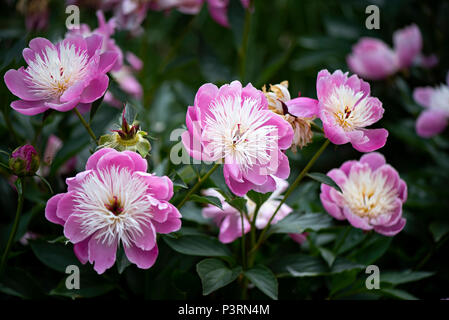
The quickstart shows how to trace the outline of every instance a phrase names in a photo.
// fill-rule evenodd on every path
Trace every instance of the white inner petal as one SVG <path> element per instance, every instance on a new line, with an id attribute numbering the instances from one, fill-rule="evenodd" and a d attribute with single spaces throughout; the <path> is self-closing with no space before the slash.
<path id="1" fill-rule="evenodd" d="M 350 87 L 342 85 L 343 86 L 336 87 L 331 95 L 324 104 L 325 109 L 331 113 L 335 118 L 336 122 L 346 131 L 350 131 L 365 127 L 371 124 L 371 109 L 369 104 L 369 100 L 367 97 L 363 97 L 364 93 L 360 91 L 356 92 Z"/>
<path id="2" fill-rule="evenodd" d="M 28 75 L 28 80 L 31 84 L 31 88 L 35 94 L 44 99 L 59 98 L 64 92 L 68 88 L 73 85 L 87 74 L 88 56 L 86 50 L 78 50 L 73 44 L 61 43 L 59 53 L 56 48 L 46 47 L 41 54 L 37 54 L 34 60 L 30 62 L 26 71 Z"/>
<path id="3" fill-rule="evenodd" d="M 76 211 L 82 219 L 81 226 L 85 234 L 91 235 L 96 232 L 96 238 L 109 245 L 114 241 L 121 240 L 125 246 L 130 246 L 138 236 L 143 235 L 142 225 L 148 225 L 152 216 L 151 209 L 151 204 L 154 199 L 147 195 L 147 186 L 143 178 L 134 175 L 126 169 L 119 169 L 113 166 L 111 168 L 89 175 L 79 188 L 76 190 L 75 203 Z M 110 210 L 114 205 L 118 206 L 121 210 L 114 212 Z"/>
<path id="4" fill-rule="evenodd" d="M 344 202 L 351 210 L 354 213 L 361 217 L 367 217 L 374 218 L 379 216 L 379 215 L 391 213 L 395 206 L 395 201 L 398 195 L 395 186 L 387 182 L 387 177 L 379 171 L 372 172 L 370 168 L 364 168 L 366 169 L 355 171 L 351 171 L 347 181 L 342 188 Z"/>
<path id="5" fill-rule="evenodd" d="M 251 168 L 255 163 L 264 164 L 270 162 L 272 155 L 269 153 L 275 149 L 278 138 L 276 126 L 264 124 L 270 119 L 270 114 L 261 108 L 257 101 L 253 99 L 247 98 L 243 100 L 239 95 L 234 97 L 229 97 L 213 102 L 210 110 L 211 114 L 206 117 L 205 138 L 210 142 L 207 149 L 213 156 L 214 160 L 226 158 L 232 159 L 233 163 L 238 164 L 244 170 Z"/>

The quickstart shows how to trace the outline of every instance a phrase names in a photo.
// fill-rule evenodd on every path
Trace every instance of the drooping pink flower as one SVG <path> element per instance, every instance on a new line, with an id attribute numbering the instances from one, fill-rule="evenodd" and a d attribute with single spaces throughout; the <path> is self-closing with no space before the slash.
<path id="1" fill-rule="evenodd" d="M 434 88 L 430 87 L 421 87 L 415 89 L 413 95 L 416 102 L 427 109 L 418 117 L 416 124 L 416 131 L 421 137 L 428 138 L 436 135 L 442 132 L 447 127 L 449 118 L 449 71 L 446 79 L 447 83 Z"/>
<path id="2" fill-rule="evenodd" d="M 83 264 L 88 261 L 94 264 L 94 269 L 100 274 L 113 265 L 116 259 L 117 248 L 121 244 L 129 261 L 136 264 L 140 268 L 149 268 L 154 264 L 158 254 L 158 248 L 156 242 L 156 233 L 168 233 L 179 230 L 181 225 L 180 214 L 176 208 L 168 202 L 173 195 L 173 184 L 168 177 L 160 177 L 147 173 L 147 162 L 139 154 L 129 151 L 119 152 L 108 147 L 97 151 L 87 160 L 86 171 L 78 173 L 75 177 L 67 179 L 68 188 L 67 192 L 55 195 L 47 203 L 45 214 L 48 221 L 64 226 L 64 234 L 74 245 L 74 251 L 77 257 Z"/>
<path id="3" fill-rule="evenodd" d="M 108 86 L 109 79 L 106 74 L 113 66 L 117 58 L 117 54 L 109 51 L 100 54 L 102 42 L 101 36 L 95 34 L 87 38 L 78 35 L 68 36 L 62 41 L 55 45 L 45 38 L 36 38 L 30 41 L 29 48 L 23 49 L 23 55 L 28 67 L 7 71 L 4 77 L 5 82 L 9 90 L 20 99 L 12 102 L 11 107 L 22 114 L 29 115 L 35 115 L 51 109 L 63 112 L 68 111 L 78 106 L 86 106 L 103 96 Z"/>
<path id="4" fill-rule="evenodd" d="M 363 230 L 372 230 L 387 236 L 393 236 L 400 232 L 405 225 L 406 221 L 402 216 L 402 206 L 407 197 L 407 185 L 399 176 L 396 170 L 386 163 L 384 156 L 379 153 L 375 152 L 363 155 L 359 161 L 347 161 L 338 169 L 333 169 L 326 174 L 335 181 L 342 190 L 342 192 L 322 183 L 320 198 L 325 209 L 330 215 L 339 220 L 348 220 L 350 224 Z"/>
<path id="5" fill-rule="evenodd" d="M 367 127 L 377 122 L 382 118 L 384 111 L 382 104 L 378 99 L 370 96 L 370 87 L 368 83 L 360 79 L 355 75 L 348 77 L 348 73 L 344 73 L 338 70 L 331 74 L 326 70 L 319 71 L 317 79 L 317 94 L 319 102 L 320 113 L 320 117 L 323 123 L 323 127 L 326 137 L 333 143 L 339 145 L 350 142 L 355 149 L 362 152 L 370 152 L 378 149 L 384 146 L 388 135 L 388 131 L 384 129 L 367 129 Z"/>
<path id="6" fill-rule="evenodd" d="M 220 229 L 219 236 L 219 240 L 224 243 L 230 243 L 242 236 L 242 222 L 240 212 L 226 202 L 223 196 L 216 189 L 207 189 L 203 191 L 203 195 L 218 197 L 221 202 L 223 210 L 213 205 L 209 205 L 202 209 L 202 213 L 205 218 L 211 218 Z M 260 208 L 256 218 L 255 225 L 257 229 L 261 229 L 265 228 L 269 220 L 280 203 L 281 194 L 288 188 L 288 182 L 282 179 L 275 178 L 276 184 L 276 189 L 263 204 Z M 270 224 L 276 224 L 293 211 L 287 204 L 283 204 Z M 252 200 L 245 196 L 247 201 L 246 206 L 249 218 L 253 220 L 255 212 L 256 205 Z M 251 224 L 244 215 L 243 217 L 243 228 L 245 234 L 251 230 Z M 305 234 L 291 234 L 292 238 L 296 241 Z"/>
<path id="7" fill-rule="evenodd" d="M 205 84 L 198 91 L 195 98 L 194 106 L 189 106 L 186 117 L 187 131 L 182 134 L 182 142 L 192 158 L 199 160 L 208 161 L 224 161 L 223 173 L 227 184 L 233 193 L 242 197 L 251 189 L 263 193 L 275 190 L 276 185 L 273 176 L 286 179 L 290 172 L 288 158 L 282 151 L 289 148 L 292 142 L 293 132 L 291 125 L 280 116 L 268 110 L 268 103 L 262 91 L 256 89 L 250 84 L 243 88 L 239 80 L 218 88 L 212 84 Z"/>
<path id="8" fill-rule="evenodd" d="M 397 56 L 393 50 L 386 45 L 383 41 L 372 38 L 362 38 L 357 44 L 353 46 L 352 53 L 347 58 L 347 63 L 351 71 L 365 79 L 376 80 L 383 79 L 397 72 L 399 65 Z"/>
<path id="9" fill-rule="evenodd" d="M 414 64 L 427 68 L 434 67 L 438 62 L 436 55 L 424 56 L 422 53 L 422 36 L 418 27 L 414 24 L 394 32 L 393 39 L 394 49 L 392 49 L 385 43 L 381 40 L 373 38 L 367 37 L 362 38 L 353 46 L 352 51 L 347 57 L 347 63 L 351 71 L 365 79 L 376 80 L 384 79 L 402 69 L 408 68 Z"/>

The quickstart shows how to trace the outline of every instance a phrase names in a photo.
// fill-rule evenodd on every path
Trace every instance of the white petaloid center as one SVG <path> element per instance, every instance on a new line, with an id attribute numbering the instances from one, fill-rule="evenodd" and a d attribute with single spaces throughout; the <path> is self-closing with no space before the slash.
<path id="1" fill-rule="evenodd" d="M 350 87 L 342 85 L 334 89 L 334 91 L 324 105 L 327 110 L 335 117 L 337 123 L 346 131 L 350 131 L 356 129 L 365 127 L 372 124 L 370 120 L 371 113 L 371 109 L 369 105 L 369 101 L 367 97 L 363 97 L 364 93 L 360 91 L 356 92 Z"/>
<path id="2" fill-rule="evenodd" d="M 124 246 L 129 246 L 133 243 L 135 239 L 143 234 L 142 225 L 148 225 L 152 216 L 151 210 L 151 206 L 155 200 L 146 194 L 147 186 L 143 179 L 131 173 L 125 169 L 119 169 L 115 167 L 110 167 L 112 168 L 100 171 L 96 174 L 91 174 L 82 184 L 77 190 L 75 198 L 75 207 L 81 220 L 81 227 L 84 233 L 88 235 L 96 234 L 96 238 L 109 245 L 115 241 L 121 240 Z"/>
<path id="3" fill-rule="evenodd" d="M 342 188 L 344 202 L 351 210 L 355 214 L 361 217 L 367 217 L 374 218 L 382 214 L 390 213 L 395 207 L 394 203 L 397 196 L 397 192 L 394 185 L 388 183 L 386 176 L 379 172 L 372 172 L 371 169 L 365 169 L 351 172 L 347 181 Z"/>
<path id="4" fill-rule="evenodd" d="M 435 109 L 445 111 L 449 113 L 449 86 L 443 85 L 440 86 L 434 89 L 434 93 L 431 97 L 430 105 L 432 109 Z"/>
<path id="5" fill-rule="evenodd" d="M 234 164 L 239 164 L 243 170 L 247 170 L 257 163 L 261 164 L 268 163 L 271 159 L 271 153 L 275 148 L 278 139 L 276 126 L 264 124 L 269 120 L 270 114 L 261 108 L 256 100 L 249 98 L 243 99 L 239 96 L 230 97 L 214 102 L 211 108 L 211 115 L 208 115 L 206 119 L 205 138 L 210 142 L 207 148 L 215 160 L 226 158 Z"/>
<path id="6" fill-rule="evenodd" d="M 59 98 L 64 92 L 68 88 L 84 77 L 87 73 L 88 55 L 86 50 L 79 50 L 72 44 L 61 43 L 59 51 L 55 48 L 47 47 L 41 54 L 37 54 L 34 61 L 30 61 L 29 65 L 26 71 L 28 74 L 28 79 L 35 94 L 45 99 L 50 98 Z"/>

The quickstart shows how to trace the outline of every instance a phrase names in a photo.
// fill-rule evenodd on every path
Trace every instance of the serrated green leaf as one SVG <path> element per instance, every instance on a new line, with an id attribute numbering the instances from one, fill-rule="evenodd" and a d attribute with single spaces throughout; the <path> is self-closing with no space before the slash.
<path id="1" fill-rule="evenodd" d="M 339 187 L 333 179 L 326 175 L 322 173 L 319 173 L 316 172 L 312 173 L 308 173 L 307 176 L 319 182 L 330 186 L 337 190 L 337 191 L 342 192 L 341 188 Z"/>

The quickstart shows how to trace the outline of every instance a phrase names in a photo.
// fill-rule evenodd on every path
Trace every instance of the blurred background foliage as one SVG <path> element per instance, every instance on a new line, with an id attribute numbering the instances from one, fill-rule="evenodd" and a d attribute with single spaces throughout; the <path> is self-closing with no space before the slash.
<path id="1" fill-rule="evenodd" d="M 237 79 L 260 88 L 265 84 L 275 84 L 288 79 L 292 96 L 301 91 L 302 96 L 316 97 L 315 86 L 317 72 L 324 68 L 348 70 L 345 58 L 360 36 L 378 37 L 392 46 L 392 32 L 415 22 L 423 34 L 425 53 L 435 53 L 439 59 L 439 65 L 429 70 L 413 68 L 406 74 L 401 73 L 384 81 L 370 82 L 374 96 L 379 97 L 385 109 L 384 118 L 376 125 L 388 128 L 390 134 L 386 146 L 380 150 L 408 184 L 409 195 L 403 211 L 407 221 L 405 229 L 393 238 L 364 233 L 343 222 L 328 219 L 319 201 L 319 183 L 306 179 L 288 201 L 298 214 L 319 213 L 318 227 L 310 229 L 308 241 L 300 247 L 282 232 L 272 235 L 256 257 L 256 262 L 268 266 L 279 278 L 279 299 L 411 299 L 416 298 L 439 299 L 449 296 L 448 248 L 449 220 L 449 131 L 430 140 L 416 136 L 414 123 L 422 108 L 413 101 L 412 94 L 414 87 L 443 83 L 449 66 L 449 3 L 445 1 L 407 0 L 372 1 L 290 0 L 264 1 L 258 0 L 248 21 L 249 31 L 247 51 L 241 46 L 245 25 L 245 14 L 238 1 L 232 1 L 229 9 L 230 29 L 223 28 L 213 21 L 205 8 L 196 16 L 184 15 L 176 11 L 166 13 L 150 11 L 143 24 L 144 34 L 134 38 L 125 32 L 117 32 L 114 37 L 121 49 L 135 53 L 145 64 L 138 78 L 144 89 L 143 101 L 132 100 L 111 80 L 110 89 L 123 102 L 128 102 L 142 127 L 151 137 L 152 151 L 148 158 L 150 171 L 171 176 L 176 186 L 176 197 L 184 196 L 186 186 L 193 183 L 199 173 L 206 171 L 207 167 L 199 165 L 174 165 L 169 159 L 171 148 L 179 144 L 179 136 L 170 137 L 173 130 L 184 126 L 187 106 L 192 105 L 196 90 L 207 81 L 220 85 Z M 202 285 L 196 270 L 197 263 L 216 250 L 239 252 L 238 241 L 224 248 L 213 240 L 203 253 L 190 254 L 176 238 L 165 237 L 158 240 L 160 254 L 154 267 L 146 271 L 128 265 L 126 258 L 118 258 L 117 268 L 112 268 L 103 275 L 97 275 L 89 264 L 81 267 L 81 289 L 73 292 L 65 288 L 65 267 L 70 264 L 80 265 L 73 253 L 72 245 L 63 245 L 61 227 L 49 223 L 44 216 L 45 203 L 51 195 L 44 184 L 31 178 L 25 183 L 26 199 L 17 240 L 30 230 L 38 239 L 15 244 L 6 275 L 0 286 L 0 299 L 54 297 L 120 297 L 130 299 L 137 296 L 152 299 L 193 299 L 202 297 Z M 0 80 L 0 149 L 9 152 L 25 142 L 33 143 L 42 154 L 50 135 L 56 134 L 64 142 L 51 165 L 47 177 L 56 193 L 65 191 L 64 179 L 83 169 L 86 160 L 95 147 L 73 113 L 48 113 L 31 117 L 21 115 L 8 107 L 14 98 Z M 40 36 L 56 41 L 65 36 L 65 1 L 50 1 L 50 24 L 46 32 L 26 32 L 23 16 L 7 1 L 0 4 L 0 68 L 2 76 L 10 67 L 16 69 L 24 64 L 21 52 L 32 38 Z M 0 167 L 0 252 L 4 249 L 16 208 L 16 194 L 8 174 Z M 188 236 L 193 243 L 207 236 L 216 236 L 218 230 L 200 215 L 201 204 L 190 202 L 182 209 L 183 227 L 178 235 Z M 350 159 L 359 159 L 361 155 L 349 145 L 329 147 L 312 170 L 324 173 Z M 97 136 L 106 133 L 118 123 L 121 110 L 103 103 L 91 123 Z M 318 148 L 323 137 L 316 133 L 314 143 L 295 154 L 289 152 L 293 180 Z M 381 290 L 365 290 L 365 266 L 377 264 L 381 271 Z M 365 7 L 374 3 L 380 7 L 380 30 L 365 29 Z M 208 295 L 211 300 L 240 296 L 239 280 Z M 97 25 L 94 9 L 81 7 L 81 21 L 94 29 Z M 77 171 L 61 173 L 60 167 L 75 155 Z M 205 186 L 222 185 L 222 174 L 217 172 Z M 268 297 L 253 287 L 248 296 L 255 299 Z M 3 164 L 8 158 L 0 154 Z"/>

